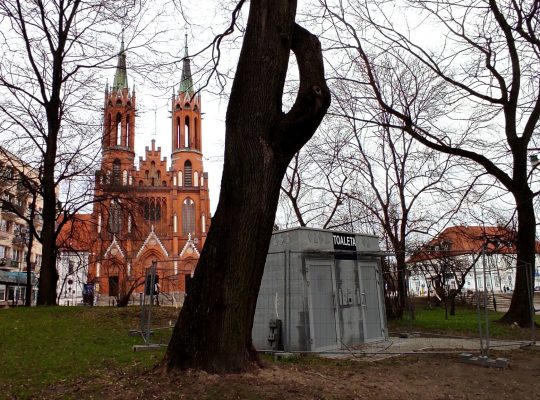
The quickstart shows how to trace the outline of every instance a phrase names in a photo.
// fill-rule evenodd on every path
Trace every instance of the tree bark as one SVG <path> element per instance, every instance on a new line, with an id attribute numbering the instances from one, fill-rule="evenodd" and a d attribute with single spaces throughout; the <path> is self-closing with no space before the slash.
<path id="1" fill-rule="evenodd" d="M 25 303 L 25 307 L 31 307 L 32 303 L 32 279 L 31 258 L 32 250 L 34 242 L 34 233 L 31 229 L 26 233 L 28 236 L 28 241 L 26 244 L 26 237 L 25 240 L 25 244 L 27 247 L 26 260 L 25 258 L 26 266 L 26 280 Z M 32 200 L 31 202 L 29 220 L 33 223 L 35 216 L 35 211 L 37 198 L 37 194 L 35 189 L 30 182 L 28 185 L 32 196 Z"/>
<path id="2" fill-rule="evenodd" d="M 174 369 L 195 368 L 215 372 L 245 371 L 251 368 L 258 357 L 250 339 L 256 303 L 275 216 L 281 182 L 288 164 L 294 155 L 312 136 L 330 104 L 330 94 L 325 82 L 320 44 L 316 37 L 294 23 L 296 1 L 252 0 L 243 44 L 227 110 L 225 157 L 219 204 L 193 279 L 166 353 L 164 364 L 168 370 Z M 282 93 L 291 49 L 295 53 L 299 66 L 300 86 L 297 98 L 291 110 L 285 115 L 282 111 Z"/>
<path id="3" fill-rule="evenodd" d="M 394 247 L 396 250 L 396 258 L 397 278 L 398 300 L 397 309 L 397 313 L 396 318 L 401 319 L 406 308 L 407 296 L 408 296 L 407 289 L 407 276 L 406 267 L 407 269 L 406 260 L 404 246 L 399 245 L 398 247 Z"/>
<path id="4" fill-rule="evenodd" d="M 57 282 L 59 277 L 56 266 L 56 238 L 57 234 L 56 229 L 57 215 L 56 210 L 57 204 L 55 175 L 54 177 L 57 152 L 57 140 L 60 127 L 59 117 L 61 104 L 60 97 L 60 89 L 53 85 L 54 89 L 51 99 L 46 108 L 47 113 L 48 133 L 46 147 L 44 154 L 43 169 L 43 176 L 41 181 L 43 196 L 43 208 L 42 213 L 43 217 L 42 238 L 42 264 L 39 279 L 39 289 L 37 299 L 37 305 L 40 306 L 56 305 L 56 296 Z M 62 70 L 61 61 L 54 62 L 53 73 L 56 79 L 60 79 Z"/>
<path id="5" fill-rule="evenodd" d="M 533 202 L 533 193 L 527 187 L 514 194 L 517 206 L 518 228 L 516 242 L 516 257 L 517 255 L 515 285 L 510 306 L 507 312 L 499 321 L 507 324 L 517 322 L 521 327 L 528 326 L 532 321 L 533 315 L 531 311 L 531 296 L 534 288 L 533 285 L 535 267 L 535 243 L 536 239 L 535 220 L 535 216 Z"/>

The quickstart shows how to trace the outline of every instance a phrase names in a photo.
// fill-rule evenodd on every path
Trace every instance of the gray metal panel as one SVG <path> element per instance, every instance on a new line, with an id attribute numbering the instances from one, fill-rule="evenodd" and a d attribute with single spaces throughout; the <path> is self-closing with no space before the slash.
<path id="1" fill-rule="evenodd" d="M 361 297 L 362 305 L 364 312 L 364 341 L 369 342 L 367 341 L 381 340 L 385 338 L 384 325 L 381 316 L 381 307 L 382 307 L 380 294 L 381 288 L 381 280 L 379 274 L 377 263 L 373 262 L 371 263 L 362 263 L 360 267 L 360 277 L 362 290 Z"/>
<path id="2" fill-rule="evenodd" d="M 283 318 L 284 312 L 284 299 L 285 295 L 284 290 L 285 280 L 285 276 L 283 272 L 285 252 L 281 253 L 273 254 L 268 254 L 258 297 L 252 332 L 252 337 L 255 348 L 260 349 L 270 349 L 267 339 L 269 331 L 269 320 L 275 318 Z"/>
<path id="3" fill-rule="evenodd" d="M 363 314 L 361 305 L 360 286 L 358 270 L 355 260 L 336 260 L 336 275 L 337 297 L 339 309 L 339 320 L 342 345 L 347 347 L 363 343 Z"/>
<path id="4" fill-rule="evenodd" d="M 342 232 L 334 231 L 310 228 L 296 228 L 273 232 L 269 252 L 288 250 L 295 251 L 326 251 L 331 252 L 334 250 L 333 243 L 333 233 L 344 233 Z M 379 238 L 373 235 L 357 234 L 355 236 L 357 251 L 364 252 L 376 252 L 380 251 L 378 242 Z"/>
<path id="5" fill-rule="evenodd" d="M 312 344 L 311 351 L 321 351 L 329 349 L 334 349 L 338 347 L 338 336 L 336 320 L 336 308 L 334 304 L 334 297 L 335 289 L 333 275 L 333 263 L 326 260 L 306 260 L 306 266 L 308 274 L 308 291 L 310 318 L 310 339 Z"/>
<path id="6" fill-rule="evenodd" d="M 379 250 L 377 237 L 369 235 L 355 235 L 357 251 L 363 252 L 362 261 L 346 260 L 334 260 L 333 232 L 318 229 L 304 228 L 297 228 L 273 233 L 256 309 L 253 330 L 253 341 L 256 348 L 262 350 L 271 348 L 267 340 L 269 331 L 268 323 L 271 318 L 279 317 L 282 321 L 283 346 L 286 351 L 302 351 L 327 349 L 360 344 L 366 341 L 384 338 L 386 327 L 381 285 L 377 281 L 379 268 L 376 263 L 375 253 Z M 310 272 L 315 256 L 317 260 L 315 270 L 321 272 L 320 279 L 315 277 L 316 271 Z M 313 284 L 322 286 L 322 291 L 313 289 Z M 371 267 L 364 273 L 360 271 L 367 265 Z M 331 290 L 335 294 L 335 300 L 329 294 Z M 338 293 L 336 282 L 342 291 Z M 316 282 L 306 284 L 314 278 Z M 329 264 L 336 267 L 327 269 Z M 363 280 L 372 281 L 363 284 Z M 327 265 L 326 270 L 320 265 Z"/>

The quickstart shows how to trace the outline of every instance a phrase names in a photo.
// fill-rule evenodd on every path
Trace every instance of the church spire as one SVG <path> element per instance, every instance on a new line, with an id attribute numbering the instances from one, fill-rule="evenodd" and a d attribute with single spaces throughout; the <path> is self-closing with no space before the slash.
<path id="1" fill-rule="evenodd" d="M 123 89 L 128 87 L 127 75 L 126 62 L 126 56 L 124 48 L 124 40 L 122 34 L 121 48 L 118 57 L 118 61 L 113 83 L 113 88 L 118 90 L 119 89 Z"/>
<path id="2" fill-rule="evenodd" d="M 180 87 L 179 88 L 179 93 L 187 93 L 191 94 L 194 92 L 193 87 L 193 82 L 191 72 L 190 64 L 190 60 L 188 55 L 187 34 L 185 34 L 185 48 L 182 71 Z"/>

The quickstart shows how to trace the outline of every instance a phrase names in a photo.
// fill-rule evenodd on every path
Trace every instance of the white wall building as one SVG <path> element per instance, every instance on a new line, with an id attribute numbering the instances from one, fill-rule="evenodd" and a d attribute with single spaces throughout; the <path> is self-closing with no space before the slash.
<path id="1" fill-rule="evenodd" d="M 408 259 L 409 281 L 409 292 L 416 296 L 426 296 L 429 290 L 433 290 L 434 280 L 444 278 L 444 285 L 449 289 L 457 289 L 459 284 L 464 281 L 462 293 L 475 290 L 502 293 L 513 291 L 515 283 L 516 269 L 515 232 L 506 228 L 496 227 L 466 226 L 454 226 L 446 229 L 436 238 L 424 245 Z M 540 288 L 540 257 L 537 253 L 534 286 Z M 471 269 L 462 277 L 467 269 Z"/>

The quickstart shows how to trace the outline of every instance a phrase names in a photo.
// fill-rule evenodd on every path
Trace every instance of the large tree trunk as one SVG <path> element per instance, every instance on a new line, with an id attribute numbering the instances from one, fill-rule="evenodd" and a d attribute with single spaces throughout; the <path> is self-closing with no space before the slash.
<path id="1" fill-rule="evenodd" d="M 56 305 L 56 292 L 58 277 L 56 266 L 56 253 L 55 232 L 56 212 L 55 203 L 56 197 L 53 190 L 52 195 L 46 191 L 44 186 L 44 197 L 42 237 L 42 264 L 39 277 L 39 287 L 37 299 L 37 305 Z"/>
<path id="2" fill-rule="evenodd" d="M 37 305 L 56 305 L 56 291 L 58 278 L 59 276 L 56 267 L 56 219 L 57 215 L 56 210 L 57 204 L 55 178 L 55 168 L 57 149 L 57 141 L 60 124 L 59 111 L 60 107 L 59 90 L 53 85 L 54 89 L 51 98 L 56 99 L 50 101 L 46 108 L 47 112 L 48 132 L 46 147 L 43 164 L 42 190 L 43 194 L 43 208 L 42 245 L 42 264 L 39 279 L 39 289 L 37 299 Z M 61 74 L 61 61 L 55 63 L 54 73 L 55 77 Z"/>
<path id="3" fill-rule="evenodd" d="M 405 254 L 404 249 L 398 248 L 399 249 L 396 253 L 397 280 L 398 297 L 397 312 L 396 318 L 401 319 L 406 308 L 407 300 L 407 278 L 406 267 Z"/>
<path id="4" fill-rule="evenodd" d="M 510 306 L 506 314 L 502 317 L 500 321 L 506 323 L 512 323 L 516 322 L 523 327 L 531 324 L 532 318 L 530 296 L 532 292 L 535 267 L 535 217 L 533 203 L 533 194 L 528 188 L 524 188 L 518 193 L 514 195 L 517 205 L 518 227 L 516 243 L 517 256 L 515 285 Z"/>
<path id="5" fill-rule="evenodd" d="M 225 159 L 219 204 L 186 299 L 173 333 L 164 361 L 168 369 L 181 368 L 197 368 L 215 372 L 248 370 L 257 357 L 250 339 L 255 308 L 275 216 L 281 181 L 291 158 L 312 136 L 329 106 L 330 96 L 325 82 L 320 44 L 314 36 L 294 23 L 296 1 L 278 0 L 252 0 L 245 36 L 227 112 Z M 296 54 L 300 75 L 300 88 L 294 107 L 286 114 L 282 113 L 282 97 L 290 50 Z"/>

